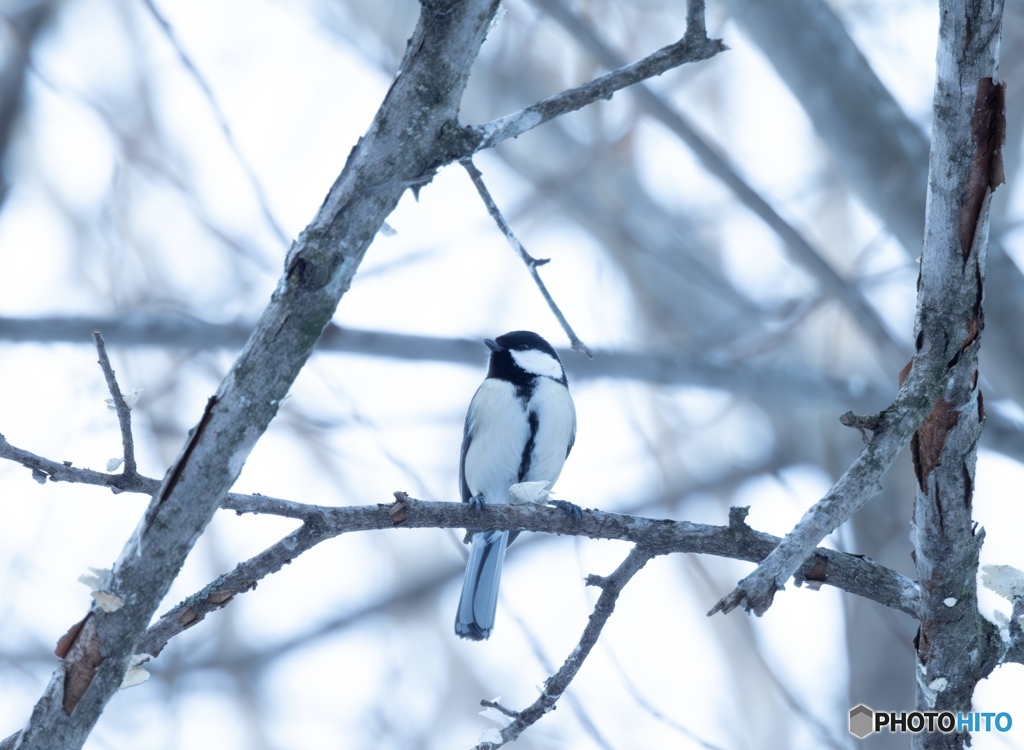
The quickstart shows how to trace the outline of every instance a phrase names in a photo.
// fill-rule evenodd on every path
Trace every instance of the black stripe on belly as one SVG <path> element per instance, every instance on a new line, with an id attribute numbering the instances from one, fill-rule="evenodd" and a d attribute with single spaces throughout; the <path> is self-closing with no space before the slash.
<path id="1" fill-rule="evenodd" d="M 530 433 L 523 449 L 518 475 L 518 482 L 523 482 L 528 474 L 531 464 L 532 456 L 535 444 L 535 440 L 539 425 L 539 421 L 536 412 L 530 411 L 528 415 L 528 420 L 530 428 Z"/>

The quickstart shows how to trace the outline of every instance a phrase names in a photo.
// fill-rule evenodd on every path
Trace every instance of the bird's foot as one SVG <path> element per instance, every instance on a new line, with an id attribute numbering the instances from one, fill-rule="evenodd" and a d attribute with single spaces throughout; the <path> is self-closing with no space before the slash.
<path id="1" fill-rule="evenodd" d="M 469 498 L 468 503 L 471 509 L 475 512 L 481 512 L 484 508 L 486 504 L 483 495 L 478 495 Z"/>
<path id="2" fill-rule="evenodd" d="M 579 505 L 563 500 L 549 500 L 548 503 L 561 509 L 572 517 L 578 527 L 581 523 L 582 519 L 582 511 Z"/>

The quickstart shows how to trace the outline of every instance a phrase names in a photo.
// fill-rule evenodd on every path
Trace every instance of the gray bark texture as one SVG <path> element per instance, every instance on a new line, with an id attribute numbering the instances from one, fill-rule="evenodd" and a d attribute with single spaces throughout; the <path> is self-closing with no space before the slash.
<path id="1" fill-rule="evenodd" d="M 870 295 L 870 282 L 839 266 L 822 232 L 809 233 L 748 181 L 729 146 L 704 137 L 670 87 L 638 83 L 689 61 L 708 59 L 724 47 L 706 37 L 702 3 L 690 1 L 685 37 L 627 66 L 601 26 L 560 0 L 535 0 L 538 8 L 609 72 L 556 95 L 534 90 L 543 77 L 510 33 L 511 64 L 490 61 L 486 86 L 499 104 L 470 128 L 457 121 L 469 74 L 497 9 L 498 0 L 427 0 L 385 100 L 310 224 L 292 246 L 271 301 L 257 322 L 217 325 L 149 312 L 105 318 L 0 318 L 0 341 L 82 341 L 97 326 L 119 345 L 243 349 L 162 481 L 141 475 L 135 469 L 128 406 L 117 401 L 126 461 L 122 475 L 93 471 L 29 453 L 0 437 L 0 457 L 29 469 L 37 482 L 75 482 L 153 497 L 102 589 L 125 603 L 113 613 L 94 606 L 59 643 L 61 662 L 23 731 L 0 743 L 0 748 L 81 748 L 136 653 L 159 655 L 168 642 L 320 543 L 348 532 L 399 528 L 513 528 L 637 544 L 615 573 L 587 581 L 604 590 L 579 643 L 533 705 L 516 713 L 500 740 L 508 743 L 556 706 L 612 613 L 619 590 L 654 556 L 682 553 L 730 557 L 760 563 L 714 610 L 765 613 L 786 583 L 839 588 L 919 631 L 896 669 L 891 652 L 877 649 L 877 676 L 903 675 L 919 710 L 970 711 L 975 686 L 998 664 L 1023 659 L 1024 633 L 1014 619 L 1009 650 L 978 609 L 976 576 L 983 535 L 971 518 L 975 463 L 984 423 L 987 444 L 1017 459 L 1024 457 L 1024 432 L 1002 414 L 985 415 L 977 364 L 987 308 L 995 335 L 986 344 L 994 394 L 1023 400 L 1018 369 L 1024 350 L 1018 327 L 1024 277 L 1003 252 L 993 253 L 995 285 L 985 290 L 992 191 L 1002 180 L 1004 88 L 997 78 L 1003 0 L 942 0 L 931 158 L 925 136 L 876 76 L 834 11 L 820 0 L 723 0 L 799 100 L 829 152 L 838 175 L 914 258 L 921 251 L 914 338 L 894 336 Z M 314 348 L 396 359 L 479 364 L 479 344 L 461 339 L 348 329 L 329 322 L 370 245 L 405 191 L 428 184 L 439 167 L 500 145 L 492 153 L 535 186 L 543 201 L 579 223 L 607 252 L 637 300 L 637 316 L 653 335 L 644 351 L 598 351 L 594 360 L 565 356 L 570 380 L 619 379 L 728 391 L 732 400 L 756 402 L 772 426 L 775 446 L 755 467 L 734 465 L 726 479 L 704 479 L 709 487 L 732 488 L 746 479 L 810 461 L 828 467 L 834 485 L 783 540 L 746 525 L 746 508 L 731 508 L 728 527 L 677 521 L 649 498 L 617 513 L 587 510 L 577 522 L 552 509 L 510 506 L 473 513 L 464 504 L 418 501 L 398 492 L 396 504 L 339 507 L 228 492 Z M 639 113 L 653 118 L 772 232 L 817 288 L 788 313 L 741 291 L 702 239 L 696 220 L 664 205 L 611 143 L 581 144 L 558 118 L 630 87 Z M 293 518 L 302 524 L 267 549 L 239 563 L 154 620 L 157 608 L 217 508 Z M 862 332 L 871 378 L 844 366 L 837 378 L 815 358 L 775 364 L 743 353 L 761 351 L 828 299 Z M 882 479 L 908 445 L 913 458 L 913 542 L 918 581 L 900 573 L 899 563 L 862 558 L 875 552 L 859 535 L 886 523 L 885 547 L 906 566 L 906 516 L 895 491 L 863 507 L 883 490 Z M 344 614 L 287 643 L 213 656 L 223 667 L 252 668 L 388 604 Z M 685 468 L 685 441 L 651 440 L 685 470 L 666 472 L 665 502 L 677 503 L 699 486 Z M 445 569 L 399 587 L 391 602 L 433 600 L 456 571 Z M 880 409 L 877 414 L 841 418 L 865 438 L 859 454 L 833 451 L 839 411 Z M 822 539 L 851 518 L 858 526 L 853 555 L 817 547 Z M 966 735 L 920 734 L 911 741 L 919 748 L 961 748 L 970 741 Z M 826 448 L 819 451 L 811 406 L 827 409 Z M 765 688 L 742 663 L 737 690 Z M 901 367 L 913 349 L 895 398 L 885 376 Z M 878 639 L 879 622 L 856 628 L 853 637 Z M 528 150 L 511 143 L 544 122 Z M 120 392 L 101 346 L 101 360 L 112 394 Z M 31 38 L 49 5 L 28 4 L 41 14 L 24 31 Z M 690 428 L 667 414 L 665 434 Z M 896 697 L 877 708 L 908 708 Z M 827 727 L 817 738 L 838 748 Z M 1024 614 L 1024 596 L 1017 599 L 1013 616 Z M 748 619 L 738 626 L 754 641 Z M 851 687 L 851 703 L 866 700 Z M 0 145 L 10 123 L 0 122 Z"/>
<path id="2" fill-rule="evenodd" d="M 273 418 L 347 289 L 371 242 L 407 187 L 428 182 L 454 130 L 460 98 L 498 0 L 465 0 L 461 2 L 425 2 L 399 72 L 367 133 L 353 151 L 314 219 L 290 249 L 278 286 L 238 359 L 209 403 L 102 588 L 124 600 L 123 608 L 107 614 L 95 605 L 65 646 L 65 656 L 14 745 L 19 750 L 68 750 L 81 747 L 124 675 L 149 622 L 192 547 L 233 484 L 254 445 Z"/>
<path id="3" fill-rule="evenodd" d="M 976 575 L 983 536 L 971 518 L 975 463 L 984 414 L 978 379 L 978 354 L 983 326 L 982 308 L 991 193 L 1003 180 L 1001 148 L 1005 135 L 1003 85 L 996 81 L 1003 9 L 1001 0 L 951 0 L 940 4 L 940 26 L 924 249 L 919 280 L 919 301 L 916 327 L 919 352 L 936 351 L 946 363 L 943 389 L 911 444 L 918 487 L 912 532 L 922 598 L 919 631 L 915 642 L 918 658 L 917 709 L 969 712 L 976 683 L 991 671 L 1003 652 L 998 630 L 978 612 Z M 967 732 L 960 734 L 921 733 L 913 738 L 914 748 L 959 748 L 971 743 Z"/>

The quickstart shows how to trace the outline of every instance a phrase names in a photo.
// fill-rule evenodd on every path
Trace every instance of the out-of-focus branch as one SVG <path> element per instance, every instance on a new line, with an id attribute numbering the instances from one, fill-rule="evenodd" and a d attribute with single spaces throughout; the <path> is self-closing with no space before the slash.
<path id="1" fill-rule="evenodd" d="M 593 359 L 593 354 L 572 328 L 540 277 L 537 268 L 550 262 L 546 259 L 539 260 L 530 255 L 514 233 L 495 202 L 484 182 L 482 173 L 469 158 L 461 162 L 470 177 L 489 213 L 512 247 L 522 259 L 535 283 L 558 322 L 570 340 L 572 349 Z"/>
<path id="2" fill-rule="evenodd" d="M 725 185 L 778 236 L 795 260 L 817 279 L 825 293 L 843 303 L 851 313 L 855 321 L 863 328 L 891 368 L 896 370 L 906 362 L 906 356 L 877 313 L 856 287 L 843 279 L 801 233 L 788 222 L 755 190 L 742 178 L 726 157 L 705 141 L 679 111 L 671 107 L 641 82 L 629 90 L 642 108 L 668 128 L 687 145 L 708 171 Z M 614 69 L 622 64 L 618 55 L 580 16 L 569 8 L 563 0 L 533 0 L 535 4 L 551 16 L 603 65 Z"/>
<path id="3" fill-rule="evenodd" d="M 762 367 L 743 362 L 716 361 L 678 352 L 638 352 L 598 350 L 593 361 L 578 357 L 564 357 L 567 371 L 574 381 L 602 378 L 620 378 L 654 383 L 703 386 L 768 399 L 833 404 L 843 407 L 876 407 L 891 397 L 891 390 L 860 379 L 843 380 L 804 370 Z M 46 318 L 32 319 L 0 318 L 0 340 L 84 343 L 89 330 L 100 328 L 112 346 L 179 347 L 194 349 L 242 347 L 252 330 L 252 324 L 212 324 L 200 320 L 147 315 L 118 318 Z M 440 361 L 479 367 L 485 353 L 479 341 L 345 328 L 330 322 L 317 343 L 317 351 L 349 353 L 414 361 Z"/>
<path id="4" fill-rule="evenodd" d="M 927 180 L 928 141 L 924 133 L 906 114 L 873 70 L 829 4 L 823 0 L 776 0 L 770 4 L 754 0 L 722 0 L 746 34 L 754 41 L 802 106 L 834 158 L 837 170 L 873 213 L 879 217 L 914 258 L 921 250 Z"/>
<path id="5" fill-rule="evenodd" d="M 546 681 L 541 695 L 526 709 L 516 712 L 505 709 L 493 702 L 483 701 L 482 705 L 494 707 L 514 719 L 500 731 L 500 740 L 496 742 L 484 742 L 476 746 L 478 750 L 492 750 L 514 741 L 527 729 L 555 707 L 557 702 L 573 680 L 599 638 L 604 626 L 613 612 L 619 593 L 632 578 L 654 555 L 651 550 L 641 544 L 634 547 L 612 574 L 606 577 L 592 575 L 587 578 L 587 584 L 599 587 L 602 591 L 580 639 L 560 669 Z"/>
<path id="6" fill-rule="evenodd" d="M 765 53 L 766 57 L 801 104 L 830 153 L 842 178 L 903 246 L 909 257 L 916 259 L 921 252 L 928 173 L 929 140 L 920 127 L 907 116 L 867 62 L 828 3 L 823 0 L 775 0 L 770 4 L 757 0 L 724 0 L 748 35 Z M 985 303 L 986 331 L 985 377 L 1002 393 L 1024 401 L 1024 385 L 1019 375 L 1019 363 L 1024 360 L 1024 338 L 1019 333 L 1019 322 L 1024 316 L 1024 274 L 997 242 L 990 247 Z"/>
<path id="7" fill-rule="evenodd" d="M 791 403 L 815 403 L 843 407 L 871 408 L 891 397 L 888 388 L 858 379 L 845 380 L 801 370 L 755 366 L 742 362 L 729 363 L 697 358 L 684 352 L 656 353 L 598 350 L 593 360 L 563 356 L 569 376 L 576 382 L 602 378 L 622 379 L 669 385 L 691 385 L 725 390 L 739 395 Z M 181 347 L 190 349 L 239 348 L 244 344 L 253 326 L 246 324 L 213 324 L 195 319 L 145 315 L 120 318 L 0 318 L 0 341 L 85 343 L 87 332 L 99 327 L 115 346 L 152 347 Z M 479 341 L 347 328 L 330 323 L 317 344 L 317 350 L 416 361 L 439 361 L 478 367 L 482 359 Z M 986 416 L 987 428 L 982 436 L 982 446 L 1024 461 L 1024 432 L 1016 421 L 999 411 L 990 411 Z M 66 480 L 63 466 L 44 470 L 55 481 L 75 481 L 112 487 L 124 491 L 136 491 L 133 484 L 98 472 Z"/>
<path id="8" fill-rule="evenodd" d="M 26 74 L 29 65 L 31 49 L 39 33 L 43 30 L 58 4 L 51 0 L 33 0 L 8 6 L 0 11 L 0 37 L 5 43 L 0 43 L 0 163 L 3 163 L 17 119 L 20 114 Z M 0 207 L 2 207 L 8 191 L 8 186 L 0 169 Z"/>
<path id="9" fill-rule="evenodd" d="M 143 4 L 176 53 L 183 67 L 199 88 L 207 102 L 220 130 L 236 160 L 244 172 L 255 195 L 266 224 L 282 244 L 288 244 L 289 237 L 274 216 L 265 192 L 253 168 L 242 152 L 208 82 L 196 66 L 182 45 L 172 26 L 151 0 L 143 0 Z"/>

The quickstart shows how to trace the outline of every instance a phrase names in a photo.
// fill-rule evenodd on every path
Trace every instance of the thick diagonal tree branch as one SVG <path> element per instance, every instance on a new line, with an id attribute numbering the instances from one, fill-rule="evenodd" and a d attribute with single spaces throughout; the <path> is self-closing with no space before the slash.
<path id="1" fill-rule="evenodd" d="M 858 457 L 822 499 L 809 509 L 779 545 L 752 573 L 740 581 L 735 590 L 719 601 L 707 614 L 728 613 L 741 604 L 749 612 L 761 615 L 770 607 L 776 592 L 784 587 L 785 583 L 822 539 L 837 528 L 869 500 L 881 491 L 881 480 L 901 450 L 908 444 L 942 390 L 946 368 L 945 351 L 940 347 L 931 346 L 923 349 L 915 356 L 913 369 L 891 405 L 875 418 L 876 429 Z"/>
<path id="2" fill-rule="evenodd" d="M 192 547 L 239 474 L 253 446 L 271 421 L 347 288 L 373 238 L 408 186 L 424 183 L 449 151 L 461 96 L 498 0 L 423 2 L 420 18 L 396 77 L 366 135 L 355 148 L 316 216 L 287 254 L 283 276 L 247 344 L 207 407 L 102 587 L 126 602 L 120 610 L 107 614 L 95 606 L 34 709 L 16 745 L 21 750 L 60 750 L 80 748 L 121 680 L 149 621 Z"/>
<path id="3" fill-rule="evenodd" d="M 924 247 L 919 283 L 922 301 L 918 309 L 918 340 L 944 350 L 948 366 L 943 390 L 911 444 L 917 485 L 912 538 L 921 587 L 921 622 L 915 643 L 918 657 L 917 710 L 970 712 L 975 687 L 1003 655 L 1004 650 L 997 628 L 980 615 L 977 598 L 977 573 L 983 536 L 972 519 L 974 472 L 984 413 L 979 385 L 978 356 L 984 322 L 982 312 L 991 194 L 1003 180 L 1001 151 L 1005 135 L 1004 85 L 996 81 L 1002 22 L 1003 0 L 943 0 L 940 4 L 940 22 Z M 971 743 L 967 731 L 950 734 L 924 733 L 913 737 L 912 748 L 960 748 Z"/>

